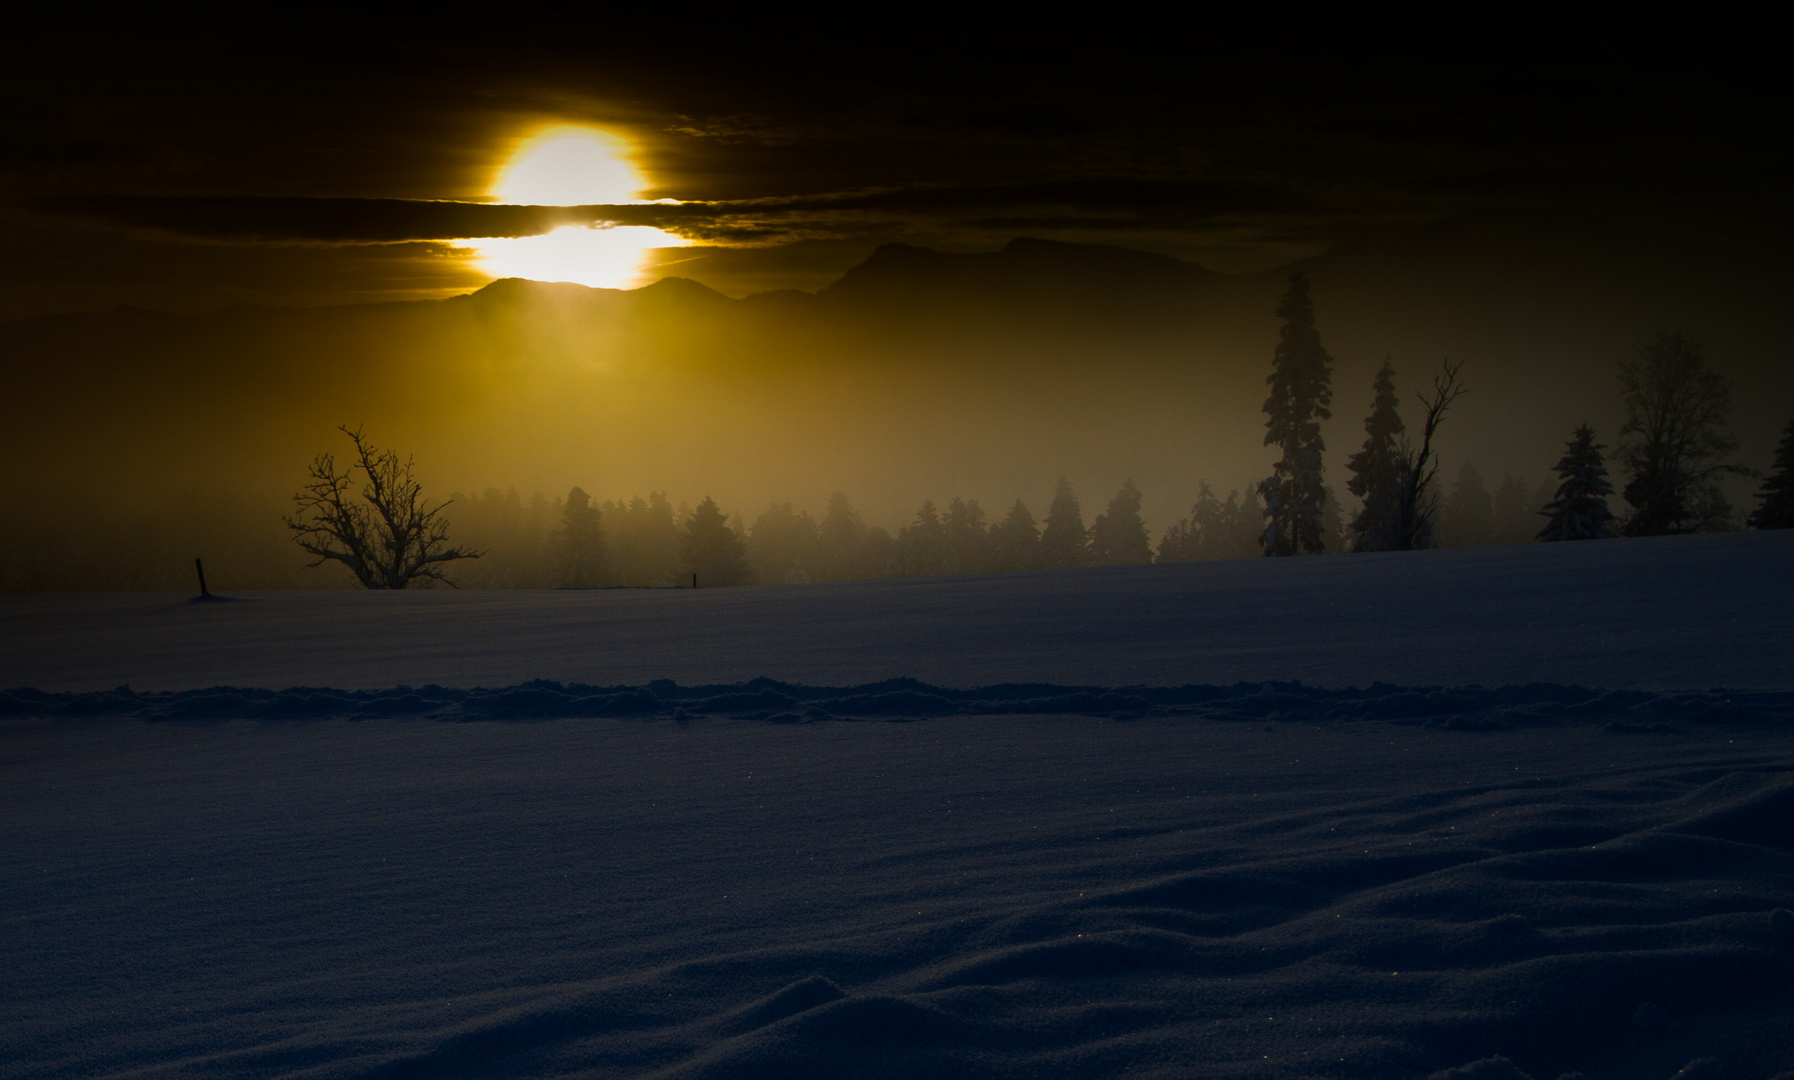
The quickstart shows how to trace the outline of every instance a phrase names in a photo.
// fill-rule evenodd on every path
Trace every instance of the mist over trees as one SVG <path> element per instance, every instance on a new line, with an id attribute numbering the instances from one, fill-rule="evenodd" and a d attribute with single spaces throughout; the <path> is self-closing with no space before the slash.
<path id="1" fill-rule="evenodd" d="M 342 564 L 358 582 L 349 535 L 370 552 L 411 551 L 392 575 L 378 575 L 378 560 L 363 556 L 361 567 L 386 587 L 443 582 L 440 565 L 456 559 L 454 585 L 491 588 L 690 587 L 694 572 L 700 587 L 837 581 L 909 575 L 994 573 L 1240 558 L 1266 554 L 1384 551 L 1725 529 L 1739 526 L 1720 482 L 1752 472 L 1734 459 L 1739 444 L 1728 429 L 1731 384 L 1708 364 L 1702 345 L 1678 331 L 1658 332 L 1618 372 L 1625 418 L 1613 462 L 1629 514 L 1606 502 L 1616 484 L 1588 425 L 1578 429 L 1551 478 L 1506 469 L 1497 481 L 1467 457 L 1441 458 L 1435 435 L 1462 387 L 1451 363 L 1417 399 L 1424 411 L 1413 426 L 1402 420 L 1394 361 L 1386 359 L 1373 377 L 1362 446 L 1345 462 L 1355 506 L 1342 506 L 1324 480 L 1322 421 L 1330 419 L 1332 357 L 1322 345 L 1306 275 L 1291 276 L 1276 310 L 1282 324 L 1270 374 L 1263 444 L 1277 449 L 1270 477 L 1220 498 L 1206 479 L 1197 479 L 1189 513 L 1154 533 L 1144 516 L 1145 492 L 1129 477 L 1088 525 L 1070 481 L 1061 475 L 1041 516 L 1020 498 L 993 517 L 975 497 L 926 498 L 896 533 L 864 522 L 846 492 L 834 492 L 820 513 L 777 500 L 758 513 L 726 512 L 712 500 L 675 507 L 664 490 L 601 502 L 579 486 L 560 499 L 489 488 L 433 504 L 403 485 L 399 460 L 371 447 L 359 475 L 383 468 L 381 486 L 394 492 L 391 536 L 367 531 L 388 518 L 375 505 L 358 524 L 350 474 L 314 464 L 299 520 L 259 507 L 170 503 L 156 519 L 118 504 L 106 528 L 82 528 L 48 517 L 0 534 L 0 586 L 6 589 L 189 588 L 195 553 L 221 588 L 342 587 L 342 574 L 307 573 L 293 556 L 292 536 L 332 552 L 312 557 Z M 1794 528 L 1794 423 L 1789 423 L 1747 522 L 1755 528 Z M 106 542 L 118 534 L 136 538 L 128 547 Z M 1445 463 L 1451 490 L 1437 490 Z"/>
<path id="2" fill-rule="evenodd" d="M 1238 489 L 1231 491 L 1225 502 L 1218 500 L 1207 481 L 1199 482 L 1197 499 L 1188 518 L 1173 522 L 1161 538 L 1156 561 L 1163 563 L 1248 558 L 1262 554 L 1261 543 L 1264 515 L 1255 489 L 1248 489 L 1243 500 Z"/>
<path id="3" fill-rule="evenodd" d="M 563 507 L 560 540 L 560 576 L 562 588 L 593 588 L 601 584 L 606 578 L 601 510 L 591 504 L 590 497 L 583 489 L 576 486 L 571 489 Z"/>
<path id="4" fill-rule="evenodd" d="M 1088 535 L 1083 520 L 1079 503 L 1068 480 L 1062 476 L 1057 483 L 1041 537 L 1040 566 L 1045 569 L 1063 569 L 1085 565 L 1088 559 Z"/>
<path id="5" fill-rule="evenodd" d="M 1017 499 L 1003 519 L 992 526 L 989 536 L 989 547 L 992 571 L 1001 572 L 1017 572 L 1039 569 L 1041 558 L 1041 533 L 1030 510 L 1022 500 Z"/>
<path id="6" fill-rule="evenodd" d="M 1129 478 L 1108 505 L 1106 512 L 1097 516 L 1090 529 L 1089 556 L 1093 565 L 1130 565 L 1150 563 L 1153 557 L 1152 547 L 1145 525 L 1140 516 L 1141 494 L 1133 480 Z"/>
<path id="7" fill-rule="evenodd" d="M 728 524 L 728 516 L 721 512 L 712 498 L 707 496 L 686 520 L 676 539 L 676 550 L 684 565 L 690 568 L 695 586 L 724 587 L 745 583 L 750 578 L 750 569 L 746 557 L 746 542 Z"/>

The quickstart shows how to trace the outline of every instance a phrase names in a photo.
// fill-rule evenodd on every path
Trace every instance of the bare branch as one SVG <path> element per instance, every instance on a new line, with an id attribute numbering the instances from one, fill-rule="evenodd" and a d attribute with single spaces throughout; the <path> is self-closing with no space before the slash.
<path id="1" fill-rule="evenodd" d="M 336 560 L 350 569 L 365 588 L 404 588 L 415 582 L 439 581 L 454 587 L 440 565 L 455 560 L 481 557 L 481 552 L 448 545 L 448 524 L 437 516 L 447 503 L 428 505 L 414 476 L 414 460 L 374 446 L 364 436 L 361 428 L 338 427 L 355 445 L 356 462 L 339 475 L 332 454 L 319 454 L 311 466 L 309 483 L 294 497 L 298 516 L 284 519 L 300 548 L 317 557 L 310 567 Z M 360 494 L 363 505 L 352 501 L 349 494 L 357 467 L 366 478 Z"/>

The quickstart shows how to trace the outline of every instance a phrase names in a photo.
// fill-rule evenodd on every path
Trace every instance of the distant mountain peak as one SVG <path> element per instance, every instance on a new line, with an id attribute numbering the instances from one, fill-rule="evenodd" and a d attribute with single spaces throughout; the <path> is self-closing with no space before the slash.
<path id="1" fill-rule="evenodd" d="M 915 297 L 932 293 L 963 295 L 1017 291 L 1034 295 L 1073 293 L 1156 293 L 1167 289 L 1183 290 L 1217 280 L 1223 276 L 1179 258 L 1127 248 L 1020 237 L 993 251 L 969 253 L 946 252 L 902 243 L 881 244 L 871 255 L 817 295 L 830 301 L 859 303 Z"/>

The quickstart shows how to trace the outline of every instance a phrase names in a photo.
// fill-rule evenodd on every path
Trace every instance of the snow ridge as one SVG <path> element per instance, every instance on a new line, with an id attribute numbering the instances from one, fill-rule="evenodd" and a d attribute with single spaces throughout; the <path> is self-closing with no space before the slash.
<path id="1" fill-rule="evenodd" d="M 1406 687 L 1377 682 L 1362 688 L 1328 689 L 1295 682 L 1241 682 L 1229 686 L 1113 687 L 1014 682 L 959 690 L 901 677 L 853 687 L 810 686 L 760 678 L 737 684 L 687 686 L 659 679 L 642 686 L 600 686 L 539 680 L 498 688 L 396 687 L 375 691 L 296 686 L 281 691 L 224 686 L 178 691 L 135 691 L 124 685 L 111 691 L 51 693 L 28 688 L 0 691 L 0 717 L 60 718 L 126 716 L 155 721 L 228 718 L 272 720 L 426 718 L 471 721 L 622 717 L 687 719 L 712 715 L 790 724 L 834 720 L 905 720 L 966 715 L 1071 715 L 1123 719 L 1173 715 L 1214 720 L 1321 722 L 1377 720 L 1445 728 L 1493 730 L 1564 723 L 1599 723 L 1615 730 L 1660 730 L 1677 723 L 1767 722 L 1794 719 L 1794 691 L 1711 691 L 1686 693 L 1610 690 L 1546 683 L 1495 687 Z"/>

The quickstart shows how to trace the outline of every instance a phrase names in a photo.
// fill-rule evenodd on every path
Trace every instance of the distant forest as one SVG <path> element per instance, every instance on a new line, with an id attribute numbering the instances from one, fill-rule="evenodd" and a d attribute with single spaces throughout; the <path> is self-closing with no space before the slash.
<path id="1" fill-rule="evenodd" d="M 1159 529 L 1140 519 L 1138 491 L 1127 482 L 1092 520 L 1069 485 L 1063 482 L 1043 518 L 1019 500 L 993 518 L 975 499 L 950 498 L 943 506 L 925 500 L 910 523 L 894 531 L 864 523 L 846 494 L 835 494 L 819 514 L 778 502 L 753 515 L 715 511 L 730 539 L 740 544 L 738 560 L 690 549 L 689 526 L 698 508 L 662 493 L 597 502 L 577 488 L 561 498 L 490 488 L 474 494 L 452 493 L 444 513 L 455 542 L 483 553 L 481 558 L 452 563 L 447 575 L 462 588 L 653 587 L 690 586 L 693 567 L 687 556 L 703 556 L 711 566 L 699 585 L 778 583 L 1260 557 L 1264 510 L 1255 490 L 1232 490 L 1222 499 L 1204 482 L 1189 516 Z M 118 507 L 96 529 L 53 518 L 24 522 L 0 539 L 0 590 L 11 592 L 81 590 L 193 589 L 193 557 L 203 556 L 212 587 L 224 589 L 338 588 L 352 583 L 340 572 L 308 568 L 279 517 L 289 506 L 195 494 L 152 509 Z M 1451 546 L 1529 541 L 1540 528 L 1539 506 L 1550 497 L 1549 482 L 1532 489 L 1510 474 L 1491 493 L 1475 466 L 1465 465 L 1441 511 L 1441 543 Z M 1351 545 L 1338 506 L 1330 503 L 1331 551 L 1348 551 Z"/>
<path id="2" fill-rule="evenodd" d="M 1468 386 L 1448 360 L 1425 391 L 1411 395 L 1405 423 L 1393 363 L 1385 362 L 1371 386 L 1362 442 L 1337 489 L 1326 477 L 1322 422 L 1333 418 L 1332 358 L 1322 344 L 1304 274 L 1296 273 L 1277 311 L 1282 326 L 1268 382 L 1264 445 L 1281 451 L 1270 476 L 1221 495 L 1199 480 L 1188 515 L 1154 530 L 1142 517 L 1142 491 L 1129 478 L 1090 516 L 1064 477 L 1041 515 L 1021 500 L 988 510 L 975 499 L 925 500 L 896 532 L 864 522 L 846 493 L 836 492 L 818 514 L 778 501 L 758 511 L 672 501 L 665 492 L 599 502 L 578 486 L 561 498 L 492 489 L 440 498 L 417 488 L 409 459 L 384 450 L 339 475 L 321 454 L 307 489 L 290 501 L 191 493 L 132 507 L 101 492 L 61 508 L 14 503 L 0 534 L 0 591 L 192 589 L 196 554 L 216 589 L 334 588 L 351 583 L 338 567 L 311 570 L 295 545 L 349 569 L 370 589 L 449 582 L 469 588 L 707 587 L 1001 572 L 1673 534 L 1741 528 L 1794 528 L 1794 420 L 1788 423 L 1767 474 L 1742 463 L 1729 426 L 1731 384 L 1707 363 L 1702 344 L 1676 331 L 1659 331 L 1617 372 L 1625 419 L 1613 434 L 1616 476 L 1609 482 L 1604 446 L 1587 423 L 1570 432 L 1553 477 L 1505 475 L 1493 482 L 1466 460 L 1443 476 L 1434 437 Z M 411 527 L 381 531 L 380 483 L 409 507 Z M 1735 509 L 1726 499 L 1725 482 L 1761 478 L 1754 509 Z M 368 574 L 371 553 L 408 549 L 416 566 Z M 1341 506 L 1336 490 L 1354 497 L 1355 510 Z"/>
<path id="3" fill-rule="evenodd" d="M 461 587 L 508 588 L 689 586 L 696 565 L 703 585 L 770 584 L 1262 557 L 1263 507 L 1255 491 L 1232 490 L 1224 500 L 1204 481 L 1190 515 L 1154 533 L 1140 515 L 1141 492 L 1128 480 L 1090 520 L 1071 485 L 1061 480 L 1043 518 L 1019 499 L 993 520 L 977 500 L 953 497 L 943 505 L 924 500 L 910 523 L 893 532 L 863 523 L 847 494 L 836 493 L 819 515 L 776 502 L 750 520 L 740 513 L 723 517 L 727 537 L 714 536 L 707 548 L 696 544 L 689 526 L 701 508 L 671 503 L 665 493 L 597 503 L 577 487 L 564 499 L 490 489 L 473 496 L 457 494 L 448 510 L 457 542 L 484 552 L 480 559 L 456 563 L 452 575 Z M 1530 487 L 1510 473 L 1491 492 L 1475 465 L 1464 464 L 1439 512 L 1439 544 L 1451 547 L 1532 542 L 1543 523 L 1538 509 L 1553 498 L 1554 479 Z M 1349 552 L 1351 545 L 1340 511 L 1331 505 L 1329 551 Z"/>

